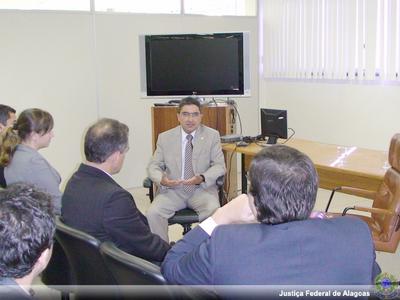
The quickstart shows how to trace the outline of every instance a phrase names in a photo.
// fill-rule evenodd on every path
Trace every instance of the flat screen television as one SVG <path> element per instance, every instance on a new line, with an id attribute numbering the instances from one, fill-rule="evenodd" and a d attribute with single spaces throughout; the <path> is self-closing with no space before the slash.
<path id="1" fill-rule="evenodd" d="M 287 139 L 288 135 L 287 134 L 287 110 L 270 109 L 262 108 L 261 111 L 261 134 L 263 138 L 268 138 L 267 144 L 276 144 L 278 138 Z"/>
<path id="2" fill-rule="evenodd" d="M 185 96 L 189 95 L 206 96 L 250 96 L 249 77 L 248 32 L 234 32 L 232 33 L 188 34 L 148 35 L 142 36 L 141 46 L 143 48 L 141 56 L 145 58 L 142 64 L 142 91 L 145 96 Z"/>

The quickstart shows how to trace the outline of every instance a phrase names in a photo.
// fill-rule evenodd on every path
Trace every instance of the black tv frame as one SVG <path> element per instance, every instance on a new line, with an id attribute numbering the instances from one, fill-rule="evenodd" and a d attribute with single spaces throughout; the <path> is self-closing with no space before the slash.
<path id="1" fill-rule="evenodd" d="M 233 32 L 231 33 L 190 34 L 178 34 L 156 35 L 145 35 L 144 37 L 146 92 L 146 96 L 184 96 L 188 95 L 209 96 L 248 96 L 249 91 L 247 90 L 246 75 L 245 57 L 244 49 L 245 37 L 243 32 Z M 176 41 L 183 44 L 186 41 L 202 41 L 209 42 L 213 40 L 220 40 L 222 39 L 231 39 L 237 41 L 237 50 L 238 60 L 235 69 L 237 81 L 229 88 L 225 87 L 219 88 L 204 88 L 197 89 L 193 87 L 189 89 L 186 87 L 176 87 L 179 85 L 171 86 L 171 88 L 157 89 L 153 83 L 154 77 L 159 75 L 153 75 L 154 69 L 152 66 L 153 58 L 152 48 L 152 43 L 157 42 L 162 43 L 163 41 L 170 42 Z M 208 72 L 207 76 L 216 76 L 215 78 L 220 75 L 218 71 L 212 72 Z M 210 55 L 208 59 L 205 53 L 204 57 L 200 57 L 205 61 L 209 61 Z M 179 57 L 191 57 L 190 53 L 186 54 Z M 204 55 L 200 50 L 201 53 L 197 53 L 196 55 Z M 173 58 L 174 54 L 170 52 L 171 58 Z M 165 70 L 166 74 L 168 74 L 168 70 Z M 196 71 L 194 67 L 193 72 L 198 72 Z M 191 71 L 191 67 L 187 68 Z M 204 81 L 202 81 L 200 85 L 204 83 Z M 212 67 L 210 64 L 210 70 Z M 193 76 L 197 76 L 197 73 Z"/>
<path id="2" fill-rule="evenodd" d="M 288 135 L 287 122 L 287 110 L 274 109 L 260 108 L 261 120 L 261 134 L 263 138 L 269 137 L 268 138 L 267 144 L 276 144 L 278 138 L 287 139 Z"/>

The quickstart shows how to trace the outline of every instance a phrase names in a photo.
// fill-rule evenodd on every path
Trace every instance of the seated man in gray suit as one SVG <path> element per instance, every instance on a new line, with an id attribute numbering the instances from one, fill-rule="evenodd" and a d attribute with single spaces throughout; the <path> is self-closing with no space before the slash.
<path id="1" fill-rule="evenodd" d="M 249 173 L 251 195 L 241 195 L 219 209 L 209 218 L 183 237 L 168 253 L 162 266 L 163 276 L 173 284 L 230 285 L 368 285 L 373 283 L 380 270 L 375 261 L 375 253 L 370 231 L 366 223 L 355 217 L 319 218 L 309 218 L 315 203 L 318 186 L 318 177 L 313 164 L 307 156 L 295 149 L 282 145 L 275 145 L 263 149 L 253 159 Z"/>
<path id="2" fill-rule="evenodd" d="M 225 173 L 225 164 L 220 142 L 220 137 L 217 131 L 201 124 L 202 116 L 200 103 L 196 98 L 188 97 L 182 99 L 178 107 L 177 116 L 180 125 L 159 135 L 155 152 L 148 168 L 148 174 L 154 183 L 160 187 L 158 193 L 148 211 L 147 216 L 151 230 L 163 239 L 168 242 L 168 218 L 172 217 L 176 211 L 188 207 L 196 211 L 201 221 L 208 217 L 219 207 L 218 192 L 216 184 L 216 179 Z"/>

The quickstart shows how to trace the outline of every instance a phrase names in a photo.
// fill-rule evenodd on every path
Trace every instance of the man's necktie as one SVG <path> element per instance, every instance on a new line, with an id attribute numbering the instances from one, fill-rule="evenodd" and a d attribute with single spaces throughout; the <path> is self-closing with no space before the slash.
<path id="1" fill-rule="evenodd" d="M 194 174 L 192 162 L 192 154 L 193 150 L 192 139 L 193 138 L 191 134 L 188 134 L 186 137 L 187 140 L 185 150 L 184 174 L 184 179 L 186 180 L 191 178 L 195 175 Z M 187 193 L 193 193 L 196 186 L 192 185 L 184 185 L 183 190 Z"/>

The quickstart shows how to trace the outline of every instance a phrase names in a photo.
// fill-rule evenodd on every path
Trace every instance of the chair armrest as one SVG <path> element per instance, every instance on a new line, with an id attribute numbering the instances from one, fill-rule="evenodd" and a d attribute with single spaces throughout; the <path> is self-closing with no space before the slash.
<path id="1" fill-rule="evenodd" d="M 152 202 L 154 198 L 154 193 L 153 182 L 150 177 L 146 177 L 143 181 L 143 186 L 144 188 L 148 188 L 149 191 L 147 195 L 149 196 L 150 202 Z"/>
<path id="2" fill-rule="evenodd" d="M 377 192 L 375 191 L 368 190 L 351 187 L 343 186 L 341 187 L 341 191 L 352 195 L 370 199 L 372 200 L 375 199 Z"/>
<path id="3" fill-rule="evenodd" d="M 349 210 L 353 210 L 366 212 L 380 214 L 387 215 L 391 215 L 395 214 L 391 211 L 385 209 L 377 208 L 373 208 L 357 206 L 352 206 L 354 207 L 346 207 L 343 211 L 342 215 L 344 216 Z"/>
<path id="4" fill-rule="evenodd" d="M 219 176 L 216 180 L 216 185 L 218 188 L 218 189 L 222 187 L 223 187 L 224 183 L 225 176 L 223 175 Z"/>
<path id="5" fill-rule="evenodd" d="M 340 191 L 356 196 L 367 198 L 373 200 L 376 196 L 377 192 L 373 191 L 356 188 L 352 187 L 344 186 L 339 186 L 341 187 L 337 187 L 332 190 L 329 200 L 326 207 L 325 212 L 328 212 L 331 202 L 336 191 Z"/>
<path id="6" fill-rule="evenodd" d="M 143 181 L 143 187 L 147 188 L 151 188 L 153 183 L 151 179 L 149 178 L 151 177 L 146 177 Z"/>

